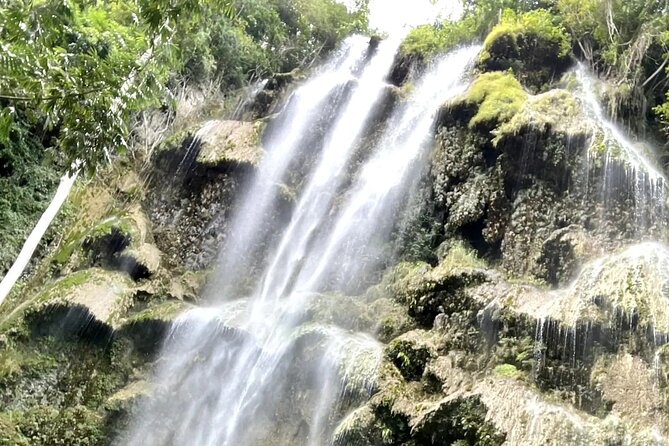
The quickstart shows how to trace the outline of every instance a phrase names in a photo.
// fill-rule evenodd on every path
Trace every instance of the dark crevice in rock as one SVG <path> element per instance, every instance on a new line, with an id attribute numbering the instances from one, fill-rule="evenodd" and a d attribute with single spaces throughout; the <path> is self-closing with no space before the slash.
<path id="1" fill-rule="evenodd" d="M 148 267 L 140 262 L 134 257 L 127 255 L 120 255 L 116 260 L 115 265 L 117 270 L 128 273 L 129 276 L 136 282 L 141 280 L 151 278 L 152 273 Z"/>
<path id="2" fill-rule="evenodd" d="M 60 304 L 56 303 L 47 305 L 39 310 L 26 315 L 26 320 L 31 330 L 32 335 L 38 337 L 48 336 L 63 339 L 75 338 L 84 340 L 93 344 L 105 347 L 109 345 L 113 338 L 114 334 L 113 328 L 107 324 L 98 320 L 84 305 Z"/>
<path id="3" fill-rule="evenodd" d="M 122 251 L 130 245 L 132 241 L 130 235 L 124 232 L 119 227 L 112 227 L 109 234 L 95 237 L 91 237 L 84 241 L 82 247 L 89 257 L 89 266 L 99 266 L 110 269 L 115 269 L 118 265 L 118 261 L 117 254 Z"/>

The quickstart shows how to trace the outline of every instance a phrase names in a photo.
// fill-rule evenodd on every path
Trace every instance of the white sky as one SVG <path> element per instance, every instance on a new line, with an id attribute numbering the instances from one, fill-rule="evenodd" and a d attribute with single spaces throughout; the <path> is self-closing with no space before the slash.
<path id="1" fill-rule="evenodd" d="M 461 12 L 462 8 L 460 0 L 370 0 L 370 27 L 386 33 L 392 33 L 401 29 L 406 26 L 413 27 L 421 24 L 430 23 L 450 17 L 457 17 Z M 348 5 L 354 4 L 355 0 L 339 0 Z"/>

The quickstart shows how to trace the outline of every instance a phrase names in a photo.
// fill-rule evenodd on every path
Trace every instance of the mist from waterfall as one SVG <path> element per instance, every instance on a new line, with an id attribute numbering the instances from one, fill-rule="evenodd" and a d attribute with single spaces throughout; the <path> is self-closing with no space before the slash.
<path id="1" fill-rule="evenodd" d="M 381 359 L 381 345 L 369 334 L 318 319 L 315 303 L 336 306 L 335 293 L 363 277 L 376 264 L 365 259 L 379 257 L 418 174 L 423 167 L 435 119 L 442 104 L 465 89 L 465 76 L 480 48 L 470 47 L 454 51 L 428 68 L 406 100 L 399 99 L 365 161 L 357 170 L 353 165 L 363 139 L 370 134 L 374 119 L 394 88 L 385 82 L 402 38 L 398 35 L 368 49 L 364 39 L 352 37 L 324 68 L 295 92 L 265 140 L 267 154 L 236 213 L 209 296 L 215 306 L 194 310 L 179 317 L 170 333 L 156 372 L 155 397 L 146 402 L 123 444 L 134 445 L 255 445 L 263 444 L 328 445 L 337 421 L 371 394 Z M 263 217 L 270 213 L 278 194 L 277 185 L 284 180 L 291 166 L 305 148 L 315 153 L 315 160 L 307 173 L 288 222 L 267 250 L 262 275 L 250 297 L 229 294 L 242 287 L 246 267 L 271 231 L 264 227 Z M 319 138 L 308 138 L 316 120 L 324 118 L 328 126 Z M 323 109 L 333 114 L 323 117 Z"/>

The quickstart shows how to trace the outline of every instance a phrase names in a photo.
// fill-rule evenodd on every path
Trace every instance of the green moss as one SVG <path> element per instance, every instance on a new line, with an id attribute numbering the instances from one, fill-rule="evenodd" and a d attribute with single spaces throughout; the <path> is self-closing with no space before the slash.
<path id="1" fill-rule="evenodd" d="M 525 85 L 533 89 L 540 89 L 567 68 L 569 60 L 570 40 L 564 28 L 556 22 L 553 14 L 543 9 L 538 9 L 519 15 L 510 10 L 505 10 L 501 21 L 490 33 L 484 41 L 484 47 L 479 60 L 480 67 L 487 71 L 512 69 L 518 75 Z"/>
<path id="2" fill-rule="evenodd" d="M 0 412 L 0 446 L 30 446 L 30 444 L 26 438 L 22 435 L 20 430 L 16 423 L 17 415 L 13 413 L 4 413 Z"/>
<path id="3" fill-rule="evenodd" d="M 435 269 L 435 271 L 442 272 L 451 271 L 457 268 L 485 268 L 487 265 L 485 261 L 479 257 L 475 250 L 470 247 L 464 242 L 460 240 L 456 240 L 451 243 L 446 255 Z"/>
<path id="4" fill-rule="evenodd" d="M 532 129 L 541 132 L 549 130 L 566 135 L 571 138 L 590 135 L 592 129 L 587 125 L 588 121 L 582 110 L 581 105 L 571 92 L 560 89 L 555 89 L 546 93 L 529 97 L 524 103 L 522 108 L 507 122 L 499 126 L 494 132 L 496 136 L 492 143 L 496 144 L 506 136 L 517 135 L 528 129 Z"/>
<path id="5" fill-rule="evenodd" d="M 492 423 L 486 420 L 487 408 L 478 397 L 462 397 L 458 398 L 446 398 L 433 407 L 430 411 L 423 415 L 413 429 L 412 433 L 417 440 L 417 444 L 434 444 L 432 439 L 439 438 L 442 444 L 463 444 L 483 446 L 498 446 L 504 443 L 506 439 L 505 435 L 498 431 Z"/>
<path id="6" fill-rule="evenodd" d="M 79 406 L 67 408 L 61 410 L 48 406 L 37 406 L 19 415 L 16 425 L 19 430 L 30 444 L 45 446 L 60 446 L 66 444 L 70 446 L 86 446 L 102 444 L 104 440 L 103 420 L 100 415 L 84 407 Z"/>
<path id="7" fill-rule="evenodd" d="M 70 231 L 59 249 L 53 257 L 52 261 L 57 264 L 66 264 L 72 257 L 75 252 L 86 245 L 93 245 L 95 241 L 107 236 L 111 236 L 115 232 L 119 234 L 131 242 L 139 241 L 141 238 L 141 230 L 138 224 L 130 213 L 123 211 L 106 217 L 98 222 L 93 226 L 89 228 L 76 228 Z"/>
<path id="8" fill-rule="evenodd" d="M 470 127 L 482 126 L 488 128 L 495 128 L 498 124 L 510 121 L 521 109 L 528 96 L 521 85 L 511 72 L 492 72 L 482 74 L 476 78 L 462 99 L 467 103 L 478 105 L 478 110 L 469 123 Z"/>
<path id="9" fill-rule="evenodd" d="M 500 376 L 511 378 L 519 378 L 522 376 L 522 372 L 517 369 L 514 365 L 508 364 L 502 364 L 497 366 L 493 369 L 493 373 Z"/>
<path id="10" fill-rule="evenodd" d="M 187 309 L 188 305 L 181 301 L 177 300 L 171 300 L 169 301 L 163 302 L 156 305 L 153 305 L 129 317 L 126 321 L 128 323 L 139 322 L 148 320 L 171 321 L 181 313 Z"/>
<path id="11" fill-rule="evenodd" d="M 470 42 L 475 38 L 476 27 L 472 16 L 459 21 L 445 21 L 436 25 L 422 25 L 411 30 L 401 45 L 400 52 L 402 56 L 414 56 L 421 60 L 426 61 L 435 54 L 448 51 L 459 45 Z"/>

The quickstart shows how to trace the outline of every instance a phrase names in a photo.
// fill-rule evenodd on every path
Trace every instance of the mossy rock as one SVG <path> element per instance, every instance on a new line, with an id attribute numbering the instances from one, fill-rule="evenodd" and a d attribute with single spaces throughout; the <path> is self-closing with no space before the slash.
<path id="1" fill-rule="evenodd" d="M 38 406 L 19 414 L 16 424 L 23 437 L 27 440 L 28 444 L 46 446 L 59 446 L 65 444 L 69 446 L 83 446 L 103 444 L 105 440 L 104 429 L 104 420 L 98 413 L 83 406 L 69 407 L 61 410 L 48 406 Z"/>
<path id="2" fill-rule="evenodd" d="M 256 167 L 260 162 L 264 153 L 259 140 L 265 125 L 261 122 L 227 121 L 211 121 L 200 136 L 200 149 L 195 162 L 207 165 L 217 165 L 224 163 L 249 164 Z"/>
<path id="3" fill-rule="evenodd" d="M 108 398 L 104 404 L 105 410 L 114 412 L 119 411 L 129 412 L 138 401 L 151 395 L 151 387 L 149 382 L 144 380 L 139 380 L 131 382 L 116 392 Z"/>
<path id="4" fill-rule="evenodd" d="M 31 446 L 27 438 L 23 436 L 17 423 L 19 415 L 15 413 L 0 412 L 0 446 Z"/>
<path id="5" fill-rule="evenodd" d="M 595 254 L 598 250 L 596 241 L 579 225 L 570 225 L 570 226 L 556 230 L 545 240 L 532 273 L 539 278 L 554 286 L 566 285 L 572 281 L 581 266 Z"/>
<path id="6" fill-rule="evenodd" d="M 589 119 L 585 114 L 580 103 L 572 93 L 566 90 L 554 89 L 548 92 L 527 98 L 523 105 L 513 117 L 495 130 L 494 145 L 507 136 L 518 135 L 530 131 L 542 133 L 549 132 L 562 134 L 575 141 L 587 139 L 592 133 L 592 126 Z"/>
<path id="7" fill-rule="evenodd" d="M 109 271 L 98 268 L 93 268 L 73 273 L 46 286 L 46 289 L 37 295 L 27 310 L 27 318 L 31 321 L 34 328 L 43 334 L 54 335 L 63 330 L 60 334 L 67 335 L 74 331 L 86 330 L 88 326 L 94 331 L 98 330 L 109 331 L 117 326 L 122 317 L 133 303 L 134 285 L 128 276 L 122 273 Z"/>
<path id="8" fill-rule="evenodd" d="M 383 434 L 382 429 L 375 417 L 373 410 L 368 406 L 364 406 L 355 410 L 346 416 L 339 424 L 336 428 L 333 434 L 333 446 L 383 446 Z"/>
<path id="9" fill-rule="evenodd" d="M 648 242 L 632 246 L 621 252 L 600 258 L 586 265 L 571 288 L 565 294 L 553 311 L 551 316 L 567 325 L 574 325 L 579 319 L 614 326 L 618 323 L 617 318 L 622 317 L 626 318 L 631 326 L 651 328 L 660 333 L 669 333 L 669 250 L 661 244 Z"/>
<path id="10" fill-rule="evenodd" d="M 493 373 L 499 376 L 509 378 L 513 378 L 515 379 L 523 377 L 523 373 L 517 369 L 514 365 L 510 364 L 500 364 L 493 369 Z"/>
<path id="11" fill-rule="evenodd" d="M 541 90 L 554 79 L 558 78 L 568 67 L 570 63 L 570 40 L 562 25 L 556 24 L 553 14 L 545 10 L 540 9 L 518 15 L 507 10 L 504 15 L 500 24 L 493 29 L 484 41 L 484 48 L 479 59 L 479 67 L 484 71 L 495 71 L 512 69 L 515 74 L 520 78 L 524 85 L 535 91 Z"/>
<path id="12" fill-rule="evenodd" d="M 447 106 L 454 113 L 459 114 L 461 109 L 476 109 L 475 113 L 468 122 L 469 128 L 480 128 L 488 130 L 493 130 L 498 126 L 511 120 L 522 108 L 528 96 L 524 89 L 513 74 L 508 71 L 496 71 L 479 75 L 463 95 L 455 99 Z"/>
<path id="13" fill-rule="evenodd" d="M 119 254 L 126 249 L 138 250 L 143 244 L 152 239 L 151 226 L 146 216 L 139 206 L 107 216 L 91 227 L 72 231 L 62 243 L 60 248 L 53 258 L 53 262 L 58 265 L 64 270 L 74 270 L 94 266 L 108 267 L 114 269 L 119 269 Z"/>
<path id="14" fill-rule="evenodd" d="M 179 316 L 193 307 L 193 306 L 182 301 L 170 299 L 165 301 L 151 302 L 141 310 L 136 310 L 118 322 L 116 334 L 132 341 L 133 348 L 144 354 L 152 356 L 158 354 L 165 338 L 172 328 L 175 321 Z"/>
<path id="15" fill-rule="evenodd" d="M 306 323 L 296 329 L 293 336 L 297 350 L 296 360 L 300 363 L 311 364 L 321 362 L 325 357 L 336 368 L 341 388 L 341 396 L 346 399 L 353 400 L 366 400 L 377 386 L 378 371 L 382 356 L 382 347 L 380 343 L 366 334 L 356 333 L 333 326 L 316 323 Z"/>
<path id="16" fill-rule="evenodd" d="M 393 340 L 386 349 L 386 355 L 391 362 L 395 365 L 405 379 L 409 381 L 419 380 L 422 376 L 428 362 L 436 356 L 436 349 L 430 337 L 429 332 L 422 330 L 414 330 L 403 335 Z"/>
<path id="17" fill-rule="evenodd" d="M 455 395 L 441 400 L 415 420 L 412 429 L 412 434 L 420 445 L 456 444 L 456 442 L 463 442 L 468 445 L 495 446 L 502 445 L 506 439 L 505 435 L 497 430 L 494 425 L 486 420 L 487 409 L 478 396 L 467 396 Z"/>
<path id="18" fill-rule="evenodd" d="M 423 263 L 413 264 L 409 263 L 401 264 L 393 271 L 396 276 L 390 287 L 396 300 L 408 307 L 408 313 L 420 326 L 432 328 L 436 316 L 442 313 L 450 314 L 460 312 L 477 312 L 482 303 L 474 302 L 462 293 L 464 289 L 495 279 L 494 275 L 482 267 L 486 264 L 476 257 L 475 253 L 460 244 L 456 244 L 435 268 Z"/>
<path id="19" fill-rule="evenodd" d="M 143 279 L 149 278 L 158 273 L 161 263 L 162 252 L 154 245 L 149 243 L 142 243 L 137 246 L 126 248 L 118 254 L 117 266 L 120 270 L 128 273 L 133 280 L 137 281 Z"/>

